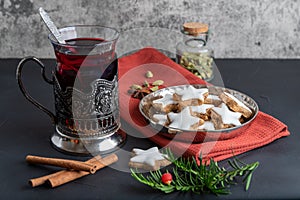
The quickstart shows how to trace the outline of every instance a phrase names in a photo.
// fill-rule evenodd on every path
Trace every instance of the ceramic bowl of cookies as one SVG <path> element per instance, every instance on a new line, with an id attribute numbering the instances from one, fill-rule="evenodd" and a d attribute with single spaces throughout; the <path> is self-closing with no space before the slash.
<path id="1" fill-rule="evenodd" d="M 258 113 L 259 109 L 257 104 L 252 98 L 247 95 L 235 90 L 227 88 L 203 85 L 181 85 L 164 88 L 154 92 L 144 97 L 140 102 L 139 109 L 142 114 L 149 122 L 154 129 L 160 134 L 166 137 L 180 140 L 196 142 L 215 140 L 223 140 L 235 137 L 248 128 L 250 123 L 254 120 Z"/>

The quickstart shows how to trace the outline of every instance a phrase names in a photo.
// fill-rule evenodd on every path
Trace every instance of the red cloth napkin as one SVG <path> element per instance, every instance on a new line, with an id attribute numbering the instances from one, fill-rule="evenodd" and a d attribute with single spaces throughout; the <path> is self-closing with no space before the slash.
<path id="1" fill-rule="evenodd" d="M 265 145 L 277 139 L 290 134 L 286 125 L 269 115 L 259 111 L 257 116 L 246 129 L 236 130 L 235 137 L 224 140 L 218 140 L 214 141 L 203 138 L 198 139 L 195 133 L 190 133 L 178 134 L 173 137 L 166 137 L 162 134 L 158 134 L 158 132 L 150 126 L 139 111 L 139 99 L 132 98 L 128 92 L 129 89 L 132 84 L 142 84 L 146 79 L 149 83 L 158 80 L 163 80 L 166 87 L 177 85 L 192 84 L 206 84 L 206 83 L 158 51 L 152 48 L 145 48 L 133 54 L 119 59 L 119 79 L 120 101 L 120 110 L 122 119 L 132 126 L 133 130 L 124 130 L 129 134 L 142 133 L 144 137 L 149 139 L 161 147 L 169 147 L 175 154 L 189 157 L 194 156 L 199 163 L 199 156 L 201 152 L 204 161 L 209 161 L 210 157 L 217 161 L 225 159 Z M 154 74 L 153 78 L 146 78 L 144 74 L 149 70 Z"/>

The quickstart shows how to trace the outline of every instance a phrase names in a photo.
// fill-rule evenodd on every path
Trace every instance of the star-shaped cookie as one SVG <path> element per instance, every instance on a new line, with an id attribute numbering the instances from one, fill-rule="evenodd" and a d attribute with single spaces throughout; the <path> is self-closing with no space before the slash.
<path id="1" fill-rule="evenodd" d="M 159 150 L 157 147 L 153 147 L 147 150 L 144 150 L 136 148 L 135 147 L 132 151 L 132 156 L 129 163 L 129 167 L 136 168 L 138 168 L 151 171 L 155 171 L 159 169 L 164 166 L 171 164 L 171 162 L 164 157 L 167 156 L 159 152 Z"/>
<path id="2" fill-rule="evenodd" d="M 202 123 L 202 125 L 198 127 L 198 129 L 203 130 L 215 130 L 214 124 L 210 121 L 205 121 L 203 125 Z"/>
<path id="3" fill-rule="evenodd" d="M 190 130 L 196 129 L 201 123 L 203 123 L 201 119 L 197 117 L 195 117 L 191 115 L 189 107 L 185 107 L 180 113 L 174 113 L 172 112 L 168 113 L 168 118 L 169 118 L 171 122 L 169 125 L 169 127 L 177 129 Z"/>
<path id="4" fill-rule="evenodd" d="M 165 114 L 154 114 L 153 117 L 154 121 L 155 121 L 159 124 L 164 126 L 164 124 L 165 126 L 168 120 L 167 115 Z"/>
<path id="5" fill-rule="evenodd" d="M 226 92 L 225 92 L 221 94 L 220 97 L 225 104 L 232 110 L 236 112 L 240 112 L 245 118 L 247 118 L 251 117 L 252 113 L 251 109 L 249 108 L 243 103 L 238 99 L 231 94 Z"/>
<path id="6" fill-rule="evenodd" d="M 173 109 L 176 104 L 176 103 L 173 99 L 173 95 L 169 94 L 164 95 L 162 98 L 157 99 L 153 101 L 153 107 L 164 112 L 169 112 Z"/>
<path id="7" fill-rule="evenodd" d="M 190 108 L 192 112 L 200 113 L 202 114 L 206 114 L 208 109 L 212 108 L 215 106 L 211 104 L 203 104 L 199 106 L 191 106 Z"/>
<path id="8" fill-rule="evenodd" d="M 170 104 L 174 104 L 175 102 L 174 103 L 173 96 L 171 94 L 167 94 L 165 95 L 161 98 L 154 100 L 153 103 L 157 104 L 161 104 L 162 106 L 163 107 L 164 107 Z"/>
<path id="9" fill-rule="evenodd" d="M 204 99 L 204 95 L 209 93 L 207 88 L 201 88 L 197 89 L 194 87 L 190 85 L 188 87 L 180 90 L 176 91 L 177 94 L 181 96 L 181 100 L 184 101 L 192 99 L 200 99 L 203 103 Z"/>
<path id="10" fill-rule="evenodd" d="M 212 112 L 211 116 L 215 126 L 217 129 L 222 128 L 223 128 L 224 125 L 233 125 L 237 126 L 242 124 L 240 122 L 239 120 L 242 114 L 237 112 L 233 112 L 230 110 L 228 108 L 224 102 L 223 104 L 222 102 L 221 107 L 216 107 L 212 108 Z"/>

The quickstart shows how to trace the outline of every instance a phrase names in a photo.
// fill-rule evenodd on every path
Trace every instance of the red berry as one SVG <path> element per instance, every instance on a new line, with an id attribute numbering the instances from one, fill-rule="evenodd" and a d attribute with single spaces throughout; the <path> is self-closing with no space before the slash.
<path id="1" fill-rule="evenodd" d="M 167 172 L 168 173 L 164 173 L 161 177 L 161 180 L 163 184 L 170 185 L 173 179 L 172 178 L 172 174 Z"/>

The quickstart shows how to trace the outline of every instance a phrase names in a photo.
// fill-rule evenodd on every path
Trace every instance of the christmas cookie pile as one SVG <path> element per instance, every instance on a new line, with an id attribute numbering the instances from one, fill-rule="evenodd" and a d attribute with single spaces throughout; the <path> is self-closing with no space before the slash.
<path id="1" fill-rule="evenodd" d="M 184 87 L 178 87 L 171 93 L 166 94 L 162 96 L 156 96 L 145 103 L 143 107 L 143 112 L 154 122 L 169 128 L 185 130 L 219 130 L 239 126 L 250 119 L 254 113 L 251 109 L 227 90 L 219 90 L 204 88 L 196 88 L 191 85 Z"/>

